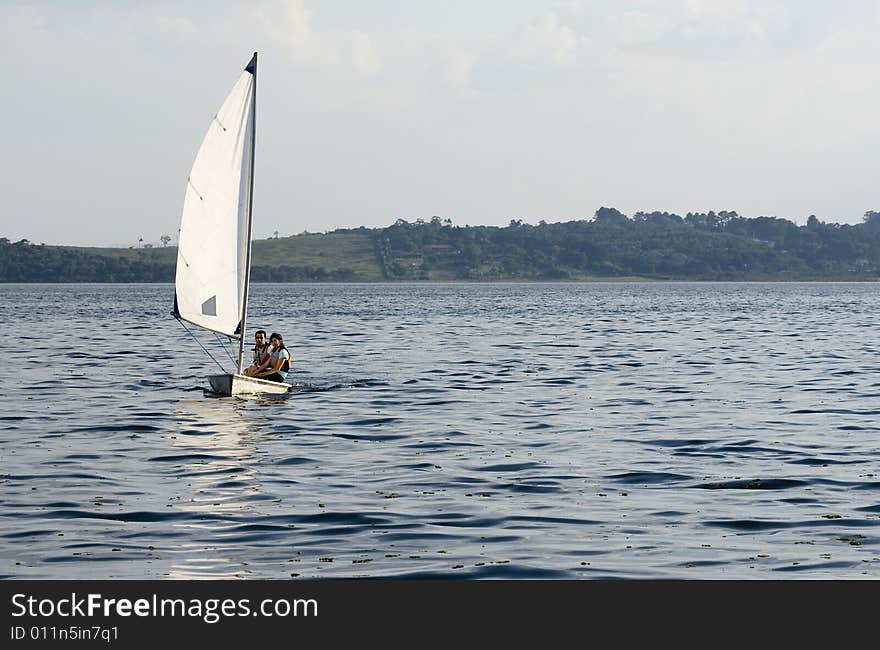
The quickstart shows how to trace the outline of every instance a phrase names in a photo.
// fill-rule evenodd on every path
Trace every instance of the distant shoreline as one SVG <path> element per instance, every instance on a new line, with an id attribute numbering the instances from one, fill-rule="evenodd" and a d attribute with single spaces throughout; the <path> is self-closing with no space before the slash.
<path id="1" fill-rule="evenodd" d="M 632 278 L 624 279 L 598 278 L 593 280 L 402 280 L 348 281 L 271 281 L 253 282 L 252 285 L 312 285 L 316 286 L 347 285 L 477 285 L 575 285 L 598 284 L 776 284 L 871 284 L 880 282 L 880 278 L 864 279 L 813 279 L 717 280 L 675 279 L 638 279 Z M 149 285 L 174 287 L 174 281 L 150 282 L 144 281 L 112 282 L 65 281 L 59 282 L 36 281 L 0 281 L 0 286 L 34 286 L 38 285 L 55 286 L 110 286 Z"/>
<path id="2" fill-rule="evenodd" d="M 456 226 L 438 217 L 413 223 L 401 220 L 386 228 L 356 228 L 254 240 L 252 250 L 251 282 L 279 282 L 340 283 L 417 282 L 868 282 L 880 280 L 880 212 L 866 212 L 864 223 L 853 225 L 825 224 L 812 215 L 804 227 L 776 217 L 741 218 L 734 212 L 688 213 L 687 217 L 666 213 L 637 213 L 631 218 L 612 208 L 600 208 L 593 219 L 532 225 L 513 219 L 508 226 Z M 174 281 L 178 249 L 163 235 L 163 247 L 144 244 L 123 248 L 52 246 L 0 238 L 0 283 L 161 283 Z"/>

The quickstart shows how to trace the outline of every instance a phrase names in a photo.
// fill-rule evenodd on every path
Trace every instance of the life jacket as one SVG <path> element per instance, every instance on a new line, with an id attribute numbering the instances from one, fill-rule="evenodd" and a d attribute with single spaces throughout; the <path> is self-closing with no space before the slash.
<path id="1" fill-rule="evenodd" d="M 289 372 L 291 365 L 292 359 L 292 355 L 289 350 L 285 346 L 281 346 L 278 350 L 279 355 L 280 354 L 280 350 L 284 350 L 288 352 L 288 357 L 282 360 L 282 364 L 279 370 L 285 372 Z"/>
<path id="2" fill-rule="evenodd" d="M 264 362 L 271 353 L 271 345 L 267 343 L 262 346 L 255 345 L 253 348 L 253 352 L 254 364 L 259 366 Z"/>

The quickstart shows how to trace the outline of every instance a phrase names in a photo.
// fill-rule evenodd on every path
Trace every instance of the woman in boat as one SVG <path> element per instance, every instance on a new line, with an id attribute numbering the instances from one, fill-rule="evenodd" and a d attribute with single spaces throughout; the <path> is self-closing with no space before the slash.
<path id="1" fill-rule="evenodd" d="M 268 366 L 263 370 L 257 373 L 255 377 L 277 382 L 284 382 L 292 363 L 292 357 L 284 344 L 282 336 L 274 331 L 270 336 L 271 351 Z"/>

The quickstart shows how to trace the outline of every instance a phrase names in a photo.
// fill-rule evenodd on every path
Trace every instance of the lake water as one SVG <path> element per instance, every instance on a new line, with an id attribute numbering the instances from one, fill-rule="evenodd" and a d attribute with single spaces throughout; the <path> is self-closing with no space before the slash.
<path id="1" fill-rule="evenodd" d="M 608 284 L 499 284 L 253 285 L 248 338 L 256 327 L 282 332 L 294 355 L 295 394 L 269 398 L 212 398 L 202 391 L 216 366 L 168 312 L 174 295 L 171 285 L 0 285 L 3 366 L 0 375 L 0 578 L 305 578 L 328 577 L 851 579 L 880 577 L 880 366 L 876 326 L 880 295 L 876 284 Z M 230 366 L 226 352 L 209 336 L 198 337 L 219 359 Z"/>

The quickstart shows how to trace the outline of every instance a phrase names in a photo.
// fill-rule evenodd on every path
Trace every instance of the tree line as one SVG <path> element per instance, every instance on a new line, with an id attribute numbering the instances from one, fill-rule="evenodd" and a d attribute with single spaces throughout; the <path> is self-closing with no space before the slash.
<path id="1" fill-rule="evenodd" d="M 339 229 L 331 233 L 358 233 L 372 240 L 376 262 L 385 280 L 464 280 L 468 281 L 575 280 L 633 278 L 668 280 L 874 280 L 880 278 L 880 212 L 868 211 L 857 225 L 826 224 L 812 214 L 803 227 L 779 217 L 742 217 L 732 211 L 698 213 L 638 212 L 629 216 L 613 208 L 601 207 L 590 219 L 532 225 L 515 219 L 506 226 L 454 226 L 451 220 L 438 217 L 411 222 L 401 219 L 386 228 Z M 124 256 L 99 249 L 79 250 L 0 238 L 0 282 L 174 282 L 175 263 L 159 260 L 151 249 Z M 254 282 L 329 281 L 361 281 L 365 279 L 348 267 L 342 251 L 329 266 L 297 266 L 294 258 L 289 264 L 263 265 L 255 254 L 251 277 Z"/>
<path id="2" fill-rule="evenodd" d="M 692 213 L 683 216 L 666 212 L 638 212 L 630 217 L 613 208 L 601 207 L 592 219 L 532 225 L 514 219 L 505 227 L 480 226 L 458 227 L 438 217 L 413 223 L 401 220 L 379 232 L 378 254 L 386 279 L 534 280 L 580 280 L 598 278 L 633 277 L 674 280 L 826 280 L 875 279 L 880 277 L 880 212 L 867 212 L 859 225 L 825 224 L 812 214 L 803 227 L 780 217 L 745 218 L 732 211 Z"/>

